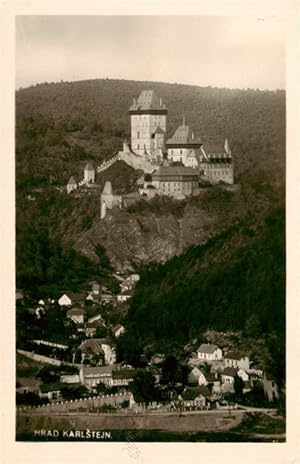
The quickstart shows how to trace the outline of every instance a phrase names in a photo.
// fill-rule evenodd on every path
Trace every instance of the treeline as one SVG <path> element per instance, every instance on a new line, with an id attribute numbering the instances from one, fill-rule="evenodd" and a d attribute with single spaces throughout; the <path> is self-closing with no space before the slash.
<path id="1" fill-rule="evenodd" d="M 198 337 L 207 329 L 214 329 L 219 331 L 242 330 L 246 336 L 258 338 L 273 334 L 272 350 L 281 353 L 281 366 L 284 362 L 285 313 L 285 255 L 284 232 L 284 210 L 275 208 L 261 224 L 254 224 L 244 221 L 233 225 L 223 232 L 209 240 L 205 245 L 192 247 L 185 253 L 162 265 L 150 264 L 144 269 L 131 302 L 127 318 L 127 329 L 122 342 L 124 353 L 132 357 L 134 353 L 131 349 L 133 339 L 138 348 L 161 340 L 160 349 L 168 341 L 184 344 L 188 341 Z"/>
<path id="2" fill-rule="evenodd" d="M 186 114 L 186 123 L 192 126 L 197 135 L 201 136 L 204 143 L 212 140 L 221 143 L 228 137 L 234 157 L 236 174 L 251 170 L 263 169 L 265 174 L 273 181 L 283 182 L 285 148 L 285 91 L 234 90 L 174 84 L 103 79 L 76 82 L 46 83 L 16 91 L 16 153 L 17 183 L 21 189 L 34 184 L 44 184 L 49 180 L 58 183 L 66 183 L 71 172 L 81 169 L 82 163 L 89 158 L 98 162 L 110 156 L 121 148 L 123 139 L 130 137 L 130 124 L 128 110 L 134 97 L 138 96 L 141 90 L 148 88 L 155 89 L 163 99 L 169 109 L 167 138 L 171 136 L 182 120 L 182 115 Z"/>

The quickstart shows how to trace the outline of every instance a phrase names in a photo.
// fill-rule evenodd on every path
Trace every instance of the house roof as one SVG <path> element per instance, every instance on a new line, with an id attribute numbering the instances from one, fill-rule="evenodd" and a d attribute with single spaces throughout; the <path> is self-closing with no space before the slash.
<path id="1" fill-rule="evenodd" d="M 106 181 L 104 187 L 102 194 L 105 194 L 112 195 L 113 193 L 112 185 L 110 181 Z"/>
<path id="2" fill-rule="evenodd" d="M 197 396 L 201 395 L 205 397 L 209 396 L 212 394 L 211 393 L 207 387 L 203 386 L 199 386 L 197 387 L 190 387 L 185 390 L 182 394 L 182 398 L 185 400 L 194 400 Z"/>
<path id="3" fill-rule="evenodd" d="M 61 387 L 65 385 L 64 384 L 59 382 L 55 383 L 44 384 L 40 385 L 40 389 L 42 393 L 46 393 L 52 391 L 60 391 Z"/>
<path id="4" fill-rule="evenodd" d="M 67 316 L 73 316 L 78 315 L 76 316 L 83 315 L 87 312 L 83 309 L 77 308 L 73 308 L 67 311 Z"/>
<path id="5" fill-rule="evenodd" d="M 95 169 L 92 163 L 90 162 L 88 162 L 85 167 L 84 170 L 87 171 L 85 170 L 90 171 L 95 171 Z"/>
<path id="6" fill-rule="evenodd" d="M 120 324 L 118 324 L 113 327 L 113 331 L 114 333 L 120 329 L 124 329 L 124 326 Z"/>
<path id="7" fill-rule="evenodd" d="M 73 176 L 71 176 L 67 184 L 68 185 L 77 185 L 77 184 Z"/>
<path id="8" fill-rule="evenodd" d="M 93 338 L 95 339 L 88 339 L 83 341 L 79 347 L 79 349 L 83 352 L 91 351 L 94 353 L 103 353 L 102 345 L 112 345 L 112 344 L 109 340 L 104 338 L 99 339 Z"/>
<path id="9" fill-rule="evenodd" d="M 82 367 L 82 372 L 84 377 L 88 376 L 92 377 L 96 376 L 95 377 L 103 375 L 112 375 L 113 370 L 116 369 L 117 365 L 109 365 L 105 366 L 86 367 Z"/>
<path id="10" fill-rule="evenodd" d="M 154 134 L 165 134 L 165 131 L 159 126 L 157 126 L 155 131 Z"/>
<path id="11" fill-rule="evenodd" d="M 180 126 L 179 126 L 172 137 L 171 138 L 167 140 L 167 145 L 180 146 L 182 147 L 186 145 L 194 145 L 199 146 L 203 143 L 202 142 L 200 138 L 195 138 L 194 134 L 190 127 L 184 124 Z"/>
<path id="12" fill-rule="evenodd" d="M 132 379 L 136 373 L 138 371 L 135 369 L 128 369 L 124 368 L 126 369 L 114 370 L 112 373 L 112 378 L 115 379 Z"/>
<path id="13" fill-rule="evenodd" d="M 203 373 L 203 376 L 204 374 L 206 380 L 210 383 L 211 382 L 213 382 L 217 380 L 217 378 L 214 373 Z"/>
<path id="14" fill-rule="evenodd" d="M 235 377 L 237 374 L 238 370 L 237 368 L 227 367 L 222 371 L 221 375 L 227 375 L 225 376 Z"/>
<path id="15" fill-rule="evenodd" d="M 205 343 L 201 344 L 197 351 L 198 352 L 209 354 L 215 353 L 213 352 L 220 347 L 217 347 L 219 346 L 212 344 L 208 344 Z"/>
<path id="16" fill-rule="evenodd" d="M 84 300 L 86 296 L 85 295 L 84 293 L 77 293 L 69 292 L 65 292 L 62 296 L 66 295 L 67 296 L 73 301 L 80 301 Z"/>
<path id="17" fill-rule="evenodd" d="M 158 96 L 154 90 L 143 90 L 140 94 L 136 102 L 135 100 L 133 104 L 130 108 L 129 111 L 144 111 L 151 110 L 162 111 L 166 112 L 167 110 L 165 106 L 166 105 L 163 105 L 161 100 Z"/>
<path id="18" fill-rule="evenodd" d="M 238 360 L 238 361 L 244 357 L 244 354 L 238 351 L 229 351 L 225 356 L 226 359 Z"/>

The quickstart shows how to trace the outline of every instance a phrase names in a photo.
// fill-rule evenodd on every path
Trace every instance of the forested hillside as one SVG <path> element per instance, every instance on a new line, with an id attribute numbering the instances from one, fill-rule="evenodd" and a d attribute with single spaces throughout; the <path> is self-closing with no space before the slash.
<path id="1" fill-rule="evenodd" d="M 16 91 L 16 151 L 17 187 L 29 189 L 33 186 L 51 184 L 65 184 L 72 174 L 82 174 L 82 170 L 87 159 L 102 160 L 121 148 L 123 139 L 130 136 L 130 124 L 128 110 L 134 97 L 137 97 L 142 89 L 149 88 L 156 90 L 168 107 L 167 137 L 171 136 L 182 120 L 182 115 L 185 114 L 187 124 L 192 126 L 197 135 L 201 136 L 204 143 L 211 140 L 222 143 L 228 138 L 234 156 L 236 176 L 248 170 L 256 172 L 262 171 L 274 182 L 283 180 L 285 144 L 285 91 L 235 90 L 172 84 L 103 79 L 75 82 L 47 83 Z"/>
<path id="2" fill-rule="evenodd" d="M 130 305 L 127 320 L 127 331 L 121 341 L 121 347 L 128 358 L 132 360 L 139 348 L 154 344 L 158 350 L 164 351 L 169 344 L 183 344 L 194 338 L 199 338 L 205 330 L 210 329 L 221 331 L 242 331 L 244 336 L 260 339 L 268 338 L 273 359 L 272 368 L 278 378 L 283 379 L 285 327 L 285 251 L 284 228 L 284 208 L 271 210 L 262 222 L 256 223 L 246 220 L 240 221 L 209 240 L 205 245 L 192 247 L 183 254 L 163 264 L 149 264 L 144 270 Z"/>

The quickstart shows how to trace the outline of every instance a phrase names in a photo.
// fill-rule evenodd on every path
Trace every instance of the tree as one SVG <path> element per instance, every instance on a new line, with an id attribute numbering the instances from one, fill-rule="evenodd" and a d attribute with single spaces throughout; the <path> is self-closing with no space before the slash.
<path id="1" fill-rule="evenodd" d="M 130 389 L 133 394 L 135 401 L 139 402 L 148 403 L 156 399 L 157 394 L 156 396 L 155 380 L 154 376 L 148 371 L 139 371 L 134 377 L 130 385 Z"/>
<path id="2" fill-rule="evenodd" d="M 244 396 L 243 394 L 244 382 L 240 376 L 236 375 L 234 379 L 234 388 L 237 400 L 240 401 L 242 400 Z"/>

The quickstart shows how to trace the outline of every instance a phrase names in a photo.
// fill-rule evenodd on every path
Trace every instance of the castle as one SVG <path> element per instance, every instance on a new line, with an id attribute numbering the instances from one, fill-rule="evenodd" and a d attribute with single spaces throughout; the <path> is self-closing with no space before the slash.
<path id="1" fill-rule="evenodd" d="M 207 180 L 212 183 L 224 182 L 230 184 L 234 184 L 233 162 L 228 140 L 225 140 L 224 147 L 209 143 L 204 145 L 201 138 L 196 136 L 190 127 L 185 124 L 185 117 L 173 136 L 166 141 L 167 119 L 168 110 L 166 106 L 153 90 L 143 90 L 136 101 L 135 97 L 129 109 L 131 121 L 131 144 L 124 140 L 123 149 L 110 160 L 105 161 L 97 170 L 99 173 L 118 160 L 122 160 L 134 168 L 144 170 L 144 183 L 139 189 L 140 196 L 151 198 L 157 195 L 171 196 L 177 199 L 182 199 L 198 193 L 198 185 L 199 179 Z M 105 217 L 106 211 L 116 205 L 122 207 L 124 198 L 113 194 L 111 183 L 106 182 L 101 198 L 101 218 Z"/>
<path id="2" fill-rule="evenodd" d="M 96 168 L 98 173 L 105 170 L 117 161 L 122 160 L 134 168 L 144 172 L 143 185 L 140 186 L 138 194 L 133 194 L 122 196 L 114 195 L 111 183 L 106 181 L 101 197 L 101 218 L 105 217 L 107 209 L 111 209 L 116 205 L 120 207 L 137 200 L 140 196 L 151 198 L 158 194 L 169 196 L 179 199 L 198 194 L 198 184 L 201 179 L 214 183 L 223 182 L 229 184 L 234 184 L 234 175 L 232 155 L 227 138 L 225 141 L 224 146 L 203 142 L 185 122 L 185 117 L 170 139 L 166 140 L 168 108 L 153 90 L 143 90 L 130 107 L 129 112 L 131 123 L 131 140 L 130 144 L 125 140 L 123 144 L 123 149 Z M 89 162 L 84 169 L 84 178 L 77 184 L 72 176 L 67 186 L 68 193 L 82 185 L 91 186 L 95 183 L 95 168 Z"/>

